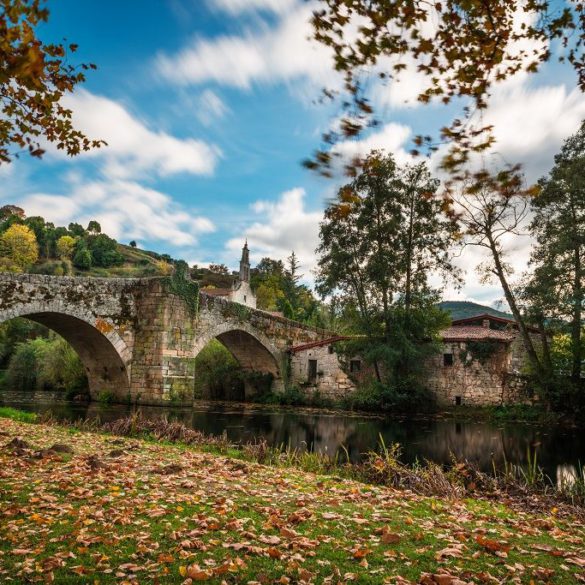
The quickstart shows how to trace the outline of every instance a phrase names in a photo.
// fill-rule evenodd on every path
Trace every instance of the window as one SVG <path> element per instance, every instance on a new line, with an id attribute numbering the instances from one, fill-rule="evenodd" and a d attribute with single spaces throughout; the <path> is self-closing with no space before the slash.
<path id="1" fill-rule="evenodd" d="M 312 359 L 308 359 L 308 382 L 311 383 L 315 383 L 317 379 L 317 360 Z"/>
<path id="2" fill-rule="evenodd" d="M 452 353 L 447 353 L 443 354 L 443 366 L 453 366 L 454 361 Z"/>
<path id="3" fill-rule="evenodd" d="M 360 371 L 361 369 L 361 360 L 350 360 L 350 373 L 355 373 Z"/>
<path id="4" fill-rule="evenodd" d="M 248 296 L 244 295 L 244 303 L 248 302 L 247 301 L 247 297 Z"/>
<path id="5" fill-rule="evenodd" d="M 460 396 L 455 396 L 455 405 L 457 406 L 461 406 L 462 404 L 462 397 Z"/>
<path id="6" fill-rule="evenodd" d="M 333 345 L 329 345 L 328 348 L 328 352 L 329 354 L 333 354 L 335 351 L 335 349 Z"/>

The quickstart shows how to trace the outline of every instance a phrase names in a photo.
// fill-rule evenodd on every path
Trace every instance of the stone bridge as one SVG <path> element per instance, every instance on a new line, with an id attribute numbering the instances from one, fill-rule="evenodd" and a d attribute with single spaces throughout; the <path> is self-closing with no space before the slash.
<path id="1" fill-rule="evenodd" d="M 172 292 L 171 280 L 165 278 L 123 279 L 48 276 L 44 275 L 0 273 L 0 323 L 18 317 L 23 317 L 46 326 L 65 338 L 78 353 L 86 369 L 91 396 L 95 398 L 102 392 L 111 393 L 115 400 L 147 404 L 189 404 L 192 400 L 195 376 L 194 359 L 210 340 L 217 339 L 232 353 L 244 369 L 272 375 L 273 391 L 282 391 L 289 367 L 287 349 L 296 345 L 325 340 L 331 333 L 241 305 L 200 293 L 198 311 L 194 311 L 183 297 Z M 251 385 L 245 389 L 247 396 L 255 391 Z"/>

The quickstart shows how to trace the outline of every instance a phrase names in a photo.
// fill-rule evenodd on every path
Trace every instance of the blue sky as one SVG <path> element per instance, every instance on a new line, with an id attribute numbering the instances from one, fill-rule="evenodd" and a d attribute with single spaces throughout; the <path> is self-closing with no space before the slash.
<path id="1" fill-rule="evenodd" d="M 105 139 L 110 146 L 72 160 L 50 150 L 41 162 L 24 158 L 0 170 L 0 200 L 22 205 L 30 216 L 39 214 L 59 224 L 98 218 L 104 230 L 125 243 L 135 238 L 141 246 L 199 263 L 224 262 L 235 269 L 244 237 L 248 237 L 254 262 L 266 255 L 284 259 L 294 248 L 308 278 L 314 265 L 319 221 L 325 203 L 339 183 L 318 178 L 302 168 L 299 162 L 317 148 L 321 132 L 331 124 L 336 112 L 316 102 L 322 86 L 336 87 L 340 82 L 331 69 L 328 51 L 308 41 L 311 4 L 300 0 L 154 0 L 98 1 L 49 0 L 51 17 L 40 33 L 46 41 L 63 39 L 80 44 L 75 61 L 97 63 L 98 71 L 88 73 L 87 83 L 68 100 L 77 124 L 92 137 Z M 487 117 L 496 124 L 497 153 L 507 160 L 524 162 L 529 181 L 547 172 L 561 141 L 576 130 L 585 113 L 585 104 L 571 72 L 552 64 L 537 76 L 521 77 L 496 89 Z M 448 122 L 453 111 L 437 106 L 422 108 L 412 100 L 421 79 L 409 70 L 400 84 L 372 88 L 384 124 L 370 136 L 340 146 L 341 153 L 363 152 L 372 146 L 394 152 L 399 160 L 408 161 L 409 138 L 420 132 L 431 133 Z M 448 290 L 446 297 L 492 302 L 502 296 L 497 286 L 478 284 L 473 268 L 482 258 L 475 252 L 468 252 L 458 261 L 468 272 L 466 286 L 459 292 Z M 513 261 L 519 273 L 526 264 L 528 241 L 520 238 L 514 245 Z"/>

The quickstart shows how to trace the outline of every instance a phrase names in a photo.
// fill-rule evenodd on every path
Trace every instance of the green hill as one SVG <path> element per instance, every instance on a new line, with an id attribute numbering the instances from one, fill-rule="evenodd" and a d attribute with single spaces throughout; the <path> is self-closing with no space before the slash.
<path id="1" fill-rule="evenodd" d="M 451 317 L 453 320 L 476 316 L 477 315 L 486 313 L 497 317 L 508 318 L 508 319 L 513 318 L 511 314 L 494 309 L 491 307 L 468 301 L 443 301 L 437 305 L 444 310 L 450 313 Z"/>

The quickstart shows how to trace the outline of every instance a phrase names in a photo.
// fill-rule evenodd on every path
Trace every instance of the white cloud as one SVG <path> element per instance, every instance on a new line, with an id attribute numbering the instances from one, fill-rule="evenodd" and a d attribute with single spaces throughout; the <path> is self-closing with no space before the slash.
<path id="1" fill-rule="evenodd" d="M 494 151 L 509 163 L 523 162 L 528 180 L 535 180 L 548 171 L 552 164 L 554 155 L 567 137 L 576 132 L 585 116 L 585 99 L 578 87 L 569 93 L 564 85 L 539 87 L 535 89 L 530 89 L 522 85 L 514 85 L 501 88 L 495 93 L 484 116 L 485 124 L 494 124 L 494 135 L 496 139 Z"/>
<path id="2" fill-rule="evenodd" d="M 190 46 L 171 56 L 159 54 L 155 66 L 164 79 L 179 85 L 193 85 L 211 82 L 242 89 L 249 89 L 255 84 L 306 80 L 320 87 L 338 82 L 340 77 L 333 70 L 331 50 L 310 39 L 311 31 L 310 20 L 313 8 L 312 4 L 303 4 L 286 13 L 273 28 L 264 23 L 256 24 L 254 29 L 247 29 L 241 35 L 222 36 L 212 39 L 197 38 Z"/>
<path id="3" fill-rule="evenodd" d="M 208 4 L 213 8 L 223 11 L 232 15 L 238 15 L 245 12 L 262 11 L 267 11 L 280 14 L 288 11 L 297 4 L 296 0 L 208 0 Z"/>
<path id="4" fill-rule="evenodd" d="M 209 89 L 206 89 L 198 98 L 196 104 L 196 114 L 198 118 L 205 126 L 209 126 L 216 120 L 222 119 L 230 110 L 216 93 Z"/>
<path id="5" fill-rule="evenodd" d="M 58 225 L 67 225 L 71 222 L 77 222 L 86 225 L 92 218 L 100 222 L 104 232 L 113 237 L 125 241 L 136 239 L 147 241 L 162 241 L 175 246 L 188 246 L 196 244 L 200 235 L 214 231 L 215 227 L 209 219 L 190 212 L 176 203 L 167 195 L 158 191 L 144 187 L 134 182 L 122 180 L 108 180 L 73 184 L 68 195 L 58 195 L 42 193 L 31 194 L 20 199 L 18 204 L 23 207 L 28 215 L 40 215 Z"/>
<path id="6" fill-rule="evenodd" d="M 179 139 L 164 132 L 154 131 L 133 116 L 118 102 L 82 90 L 65 99 L 65 105 L 72 109 L 74 125 L 92 138 L 101 138 L 109 144 L 99 149 L 92 150 L 82 156 L 103 159 L 105 163 L 103 170 L 107 176 L 117 178 L 129 178 L 152 173 L 161 176 L 165 176 L 183 172 L 200 175 L 212 174 L 222 152 L 216 147 L 195 139 Z"/>
<path id="7" fill-rule="evenodd" d="M 283 193 L 277 201 L 257 201 L 251 207 L 255 214 L 262 218 L 245 230 L 253 259 L 258 261 L 265 256 L 285 260 L 293 250 L 298 257 L 303 271 L 307 280 L 311 279 L 310 271 L 316 266 L 315 250 L 319 242 L 319 224 L 323 216 L 322 211 L 307 211 L 305 207 L 305 191 L 301 188 L 295 188 Z M 242 237 L 228 240 L 226 247 L 231 256 L 239 255 L 242 245 Z"/>
<path id="8" fill-rule="evenodd" d="M 413 157 L 404 149 L 412 130 L 406 125 L 395 123 L 388 123 L 378 130 L 373 132 L 362 138 L 353 140 L 345 140 L 335 145 L 332 150 L 335 153 L 340 155 L 344 161 L 348 161 L 357 156 L 364 156 L 373 150 L 379 150 L 393 154 L 396 160 L 400 164 L 405 164 L 413 161 Z"/>

